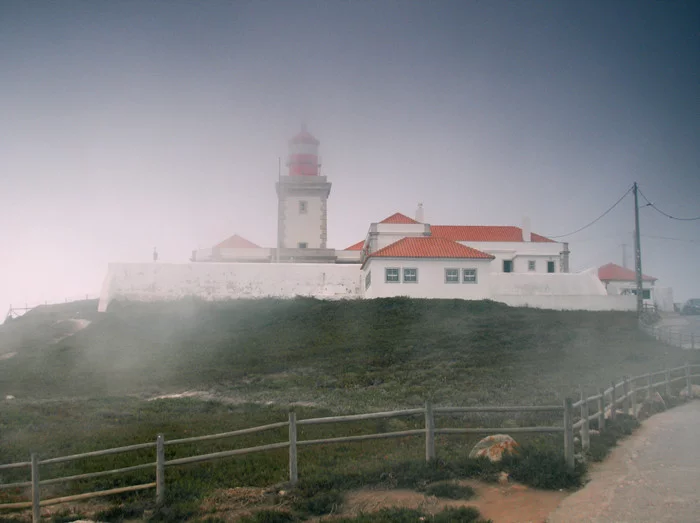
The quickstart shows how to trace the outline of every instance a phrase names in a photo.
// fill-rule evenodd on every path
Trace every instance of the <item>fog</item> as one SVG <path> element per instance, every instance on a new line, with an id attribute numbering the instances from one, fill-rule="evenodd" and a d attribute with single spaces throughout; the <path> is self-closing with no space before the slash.
<path id="1" fill-rule="evenodd" d="M 186 262 L 193 249 L 209 247 L 236 233 L 262 246 L 275 245 L 277 201 L 274 186 L 287 141 L 304 123 L 321 142 L 322 172 L 334 184 L 328 203 L 329 247 L 343 248 L 364 238 L 369 224 L 398 211 L 412 216 L 418 202 L 424 203 L 426 221 L 433 224 L 518 225 L 529 215 L 534 233 L 558 236 L 578 229 L 601 214 L 636 181 L 658 208 L 676 217 L 700 216 L 700 39 L 698 2 L 420 2 L 404 1 L 56 2 L 7 1 L 0 3 L 0 239 L 0 318 L 10 303 L 34 303 L 97 295 L 109 262 L 149 261 L 155 246 L 163 262 Z M 697 264 L 700 253 L 700 221 L 673 221 L 648 206 L 641 209 L 643 270 L 674 290 L 676 302 L 700 295 Z M 633 200 L 629 197 L 594 226 L 561 240 L 570 241 L 573 271 L 622 260 L 622 243 L 632 264 Z"/>

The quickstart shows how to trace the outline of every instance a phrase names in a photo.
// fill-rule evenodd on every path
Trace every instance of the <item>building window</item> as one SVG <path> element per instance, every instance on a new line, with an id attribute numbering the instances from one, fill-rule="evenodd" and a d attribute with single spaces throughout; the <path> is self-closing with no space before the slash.
<path id="1" fill-rule="evenodd" d="M 512 260 L 503 260 L 503 272 L 505 273 L 509 273 L 513 272 L 513 264 Z"/>
<path id="2" fill-rule="evenodd" d="M 306 214 L 307 212 L 308 206 L 307 201 L 302 201 L 299 201 L 299 214 Z"/>
<path id="3" fill-rule="evenodd" d="M 548 261 L 547 264 L 547 272 L 550 273 L 555 273 L 555 262 L 553 261 Z"/>
<path id="4" fill-rule="evenodd" d="M 445 283 L 459 283 L 459 269 L 455 268 L 446 268 L 445 271 Z"/>
<path id="5" fill-rule="evenodd" d="M 308 247 L 308 243 L 306 242 L 299 242 L 298 244 L 298 248 L 302 249 L 306 249 Z"/>
<path id="6" fill-rule="evenodd" d="M 643 299 L 648 300 L 652 299 L 651 298 L 651 290 L 649 289 L 643 289 Z M 637 289 L 631 289 L 631 294 L 635 295 L 636 297 L 637 293 Z"/>
<path id="7" fill-rule="evenodd" d="M 532 271 L 530 272 L 536 271 L 536 261 L 534 260 L 529 260 L 528 263 L 528 271 Z"/>
<path id="8" fill-rule="evenodd" d="M 477 269 L 463 269 L 463 283 L 477 283 Z"/>
<path id="9" fill-rule="evenodd" d="M 404 268 L 403 271 L 403 282 L 406 283 L 417 283 L 417 268 Z"/>
<path id="10" fill-rule="evenodd" d="M 370 287 L 371 283 L 371 271 L 369 271 L 366 276 L 365 279 L 365 289 L 367 289 Z"/>
<path id="11" fill-rule="evenodd" d="M 400 283 L 400 270 L 397 268 L 385 268 L 385 279 L 387 283 Z"/>

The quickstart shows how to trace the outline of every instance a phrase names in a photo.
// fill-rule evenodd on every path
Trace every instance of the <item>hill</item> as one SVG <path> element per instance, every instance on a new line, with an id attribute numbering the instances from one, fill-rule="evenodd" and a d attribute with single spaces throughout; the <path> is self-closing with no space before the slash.
<path id="1" fill-rule="evenodd" d="M 261 300 L 212 303 L 186 300 L 170 303 L 114 303 L 107 314 L 97 314 L 94 301 L 39 308 L 0 327 L 0 354 L 16 354 L 0 361 L 0 394 L 30 399 L 139 395 L 145 397 L 186 391 L 207 398 L 222 398 L 232 402 L 298 403 L 348 411 L 421 404 L 428 396 L 441 403 L 553 403 L 574 392 L 580 382 L 589 387 L 608 385 L 613 378 L 683 363 L 688 355 L 681 350 L 661 345 L 638 330 L 634 314 L 614 312 L 560 312 L 511 307 L 488 301 L 388 299 L 353 301 L 298 300 Z"/>

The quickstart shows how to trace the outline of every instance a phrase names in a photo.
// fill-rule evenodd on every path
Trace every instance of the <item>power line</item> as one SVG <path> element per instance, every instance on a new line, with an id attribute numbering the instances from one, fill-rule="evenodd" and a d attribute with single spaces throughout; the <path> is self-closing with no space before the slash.
<path id="1" fill-rule="evenodd" d="M 561 238 L 575 234 L 584 230 L 590 227 L 596 223 L 604 217 L 620 204 L 625 197 L 632 191 L 633 187 L 630 187 L 612 206 L 594 220 L 586 225 L 572 232 L 566 234 L 558 235 L 548 235 L 547 238 Z"/>
<path id="2" fill-rule="evenodd" d="M 671 219 L 681 221 L 695 221 L 700 220 L 700 216 L 695 217 L 691 218 L 681 218 L 673 216 L 663 211 L 657 207 L 645 196 L 641 190 L 638 190 L 647 203 L 647 205 L 651 207 L 661 214 Z"/>
<path id="3" fill-rule="evenodd" d="M 662 236 L 652 235 L 642 235 L 642 237 L 654 239 L 670 240 L 691 243 L 700 244 L 700 240 L 688 239 Z"/>

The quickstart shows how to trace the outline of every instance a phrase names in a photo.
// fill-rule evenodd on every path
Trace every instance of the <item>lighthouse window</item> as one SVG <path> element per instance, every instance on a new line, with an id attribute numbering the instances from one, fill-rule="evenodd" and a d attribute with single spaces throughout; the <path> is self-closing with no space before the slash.
<path id="1" fill-rule="evenodd" d="M 299 201 L 299 213 L 302 214 L 306 214 L 307 212 L 308 204 L 307 206 L 307 201 L 302 201 Z"/>

